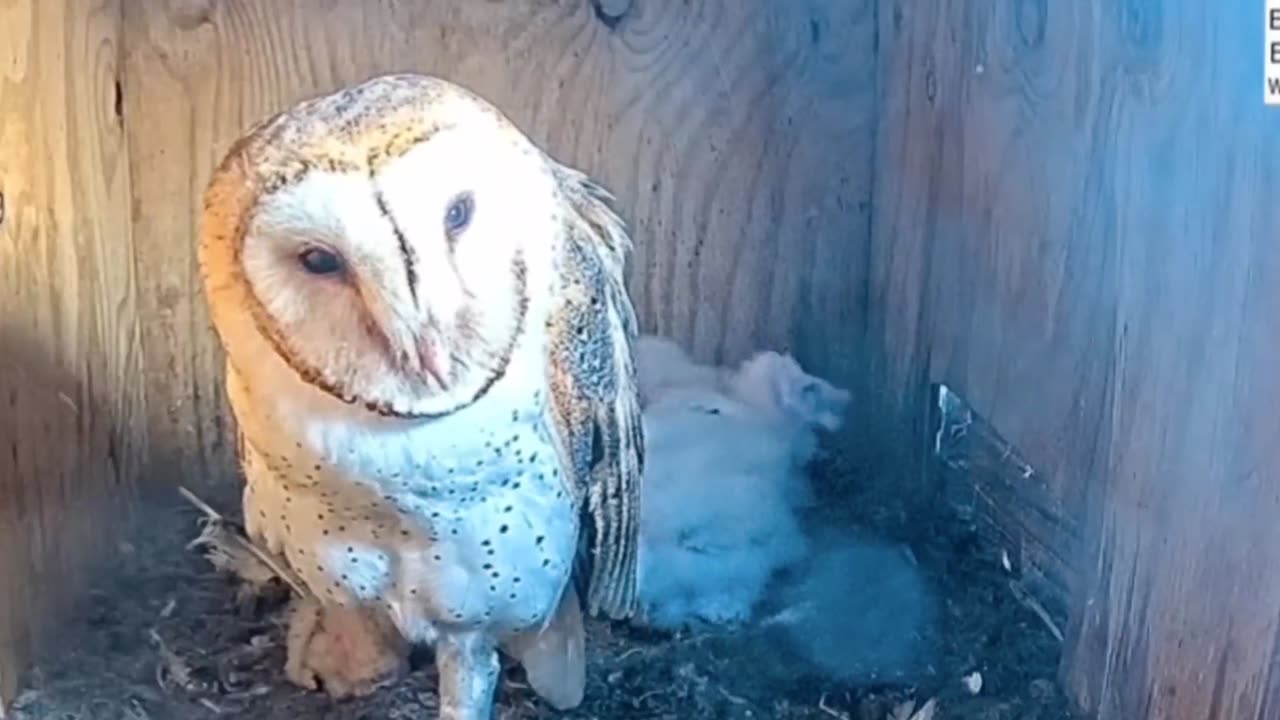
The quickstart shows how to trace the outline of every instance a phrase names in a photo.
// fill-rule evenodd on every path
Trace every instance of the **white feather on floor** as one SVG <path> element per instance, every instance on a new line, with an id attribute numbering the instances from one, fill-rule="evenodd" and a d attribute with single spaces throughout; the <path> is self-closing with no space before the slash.
<path id="1" fill-rule="evenodd" d="M 646 460 L 641 515 L 640 588 L 643 624 L 670 630 L 700 622 L 718 624 L 747 622 L 775 572 L 803 559 L 808 547 L 796 510 L 811 499 L 806 467 L 816 448 L 816 428 L 836 430 L 841 424 L 849 393 L 804 373 L 791 357 L 773 352 L 759 353 L 735 370 L 695 364 L 680 347 L 665 339 L 645 336 L 637 347 L 636 362 L 645 401 Z"/>

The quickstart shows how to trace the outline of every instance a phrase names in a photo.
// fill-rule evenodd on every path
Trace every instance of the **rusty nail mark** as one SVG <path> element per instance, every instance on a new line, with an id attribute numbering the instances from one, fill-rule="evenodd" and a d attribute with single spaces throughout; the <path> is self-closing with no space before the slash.
<path id="1" fill-rule="evenodd" d="M 3 192 L 0 192 L 0 226 L 3 226 L 5 219 L 5 197 Z"/>

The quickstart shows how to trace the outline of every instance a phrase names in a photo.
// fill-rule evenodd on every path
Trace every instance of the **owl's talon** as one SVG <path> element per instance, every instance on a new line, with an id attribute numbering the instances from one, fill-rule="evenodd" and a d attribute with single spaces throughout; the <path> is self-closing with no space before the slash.
<path id="1" fill-rule="evenodd" d="M 408 670 L 408 647 L 395 629 L 369 611 L 337 607 L 322 607 L 314 599 L 296 600 L 290 616 L 285 674 L 289 681 L 305 689 L 316 690 L 321 686 L 334 700 L 367 695 L 404 677 Z"/>
<path id="2" fill-rule="evenodd" d="M 500 668 L 499 656 L 496 648 L 483 636 L 472 634 L 450 634 L 440 637 L 435 649 L 439 680 L 440 720 L 488 720 L 495 715 L 495 700 Z"/>

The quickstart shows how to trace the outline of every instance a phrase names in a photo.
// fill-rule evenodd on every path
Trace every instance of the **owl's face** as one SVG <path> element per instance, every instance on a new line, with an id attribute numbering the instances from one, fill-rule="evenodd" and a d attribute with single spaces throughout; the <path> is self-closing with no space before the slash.
<path id="1" fill-rule="evenodd" d="M 388 415 L 412 417 L 445 414 L 475 401 L 504 373 L 516 347 L 529 332 L 542 330 L 539 316 L 562 223 L 555 178 L 546 158 L 503 120 L 470 98 L 453 95 L 437 101 L 445 111 L 433 114 L 430 98 L 415 100 L 410 113 L 393 104 L 386 114 L 418 121 L 400 133 L 388 133 L 388 118 L 366 107 L 357 117 L 374 124 L 365 136 L 320 138 L 314 123 L 296 131 L 282 131 L 261 146 L 264 159 L 287 172 L 275 175 L 253 166 L 252 150 L 242 156 L 260 192 L 246 196 L 238 231 L 219 233 L 217 202 L 236 193 L 210 190 L 208 212 L 215 216 L 204 242 L 215 247 L 222 234 L 237 252 L 221 254 L 228 262 L 205 261 L 218 328 L 235 363 L 236 344 L 226 326 L 252 318 L 254 330 L 302 379 L 336 397 Z M 217 288 L 235 285 L 244 305 L 237 319 L 217 311 Z"/>

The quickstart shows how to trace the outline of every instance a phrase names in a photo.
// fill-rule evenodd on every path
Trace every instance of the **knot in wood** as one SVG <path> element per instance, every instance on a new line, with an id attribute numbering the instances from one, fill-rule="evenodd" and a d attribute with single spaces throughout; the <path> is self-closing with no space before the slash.
<path id="1" fill-rule="evenodd" d="M 210 22 L 214 11 L 213 0 L 174 0 L 170 5 L 170 18 L 176 28 L 182 31 L 190 31 Z"/>
<path id="2" fill-rule="evenodd" d="M 594 13 L 601 23 L 611 30 L 616 28 L 631 10 L 634 0 L 591 0 Z"/>

